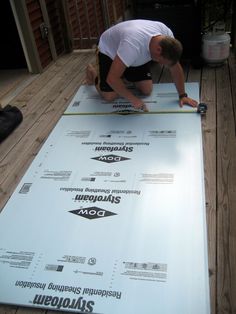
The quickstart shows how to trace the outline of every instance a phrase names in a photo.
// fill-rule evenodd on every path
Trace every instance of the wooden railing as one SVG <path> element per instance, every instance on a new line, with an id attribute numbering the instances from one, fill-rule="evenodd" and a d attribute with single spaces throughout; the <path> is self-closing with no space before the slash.
<path id="1" fill-rule="evenodd" d="M 77 49 L 92 48 L 94 44 L 96 44 L 102 32 L 106 29 L 120 20 L 123 20 L 124 18 L 125 11 L 128 5 L 128 1 L 122 0 L 67 0 L 68 8 L 68 16 L 70 24 L 72 37 L 71 40 L 73 49 Z"/>

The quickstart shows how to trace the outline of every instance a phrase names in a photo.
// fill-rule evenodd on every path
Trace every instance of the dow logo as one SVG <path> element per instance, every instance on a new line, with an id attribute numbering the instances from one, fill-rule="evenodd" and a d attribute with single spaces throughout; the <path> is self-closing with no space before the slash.
<path id="1" fill-rule="evenodd" d="M 94 207 L 83 208 L 69 211 L 74 214 L 88 219 L 92 219 L 103 218 L 109 216 L 116 215 L 116 213 L 111 212 L 94 206 Z"/>
<path id="2" fill-rule="evenodd" d="M 112 154 L 108 155 L 102 156 L 91 158 L 92 159 L 97 160 L 102 162 L 111 163 L 123 161 L 125 160 L 129 160 L 131 158 L 128 158 Z"/>

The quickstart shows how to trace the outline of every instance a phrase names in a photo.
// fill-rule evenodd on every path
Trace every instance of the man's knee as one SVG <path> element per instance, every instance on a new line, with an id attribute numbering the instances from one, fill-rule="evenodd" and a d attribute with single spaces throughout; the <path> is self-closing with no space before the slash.
<path id="1" fill-rule="evenodd" d="M 143 95 L 148 96 L 152 93 L 153 86 L 152 81 L 141 81 L 143 82 L 138 82 L 137 81 L 136 86 L 140 91 Z"/>
<path id="2" fill-rule="evenodd" d="M 144 87 L 140 89 L 141 93 L 146 96 L 149 96 L 152 92 L 152 86 L 148 86 L 150 87 Z"/>

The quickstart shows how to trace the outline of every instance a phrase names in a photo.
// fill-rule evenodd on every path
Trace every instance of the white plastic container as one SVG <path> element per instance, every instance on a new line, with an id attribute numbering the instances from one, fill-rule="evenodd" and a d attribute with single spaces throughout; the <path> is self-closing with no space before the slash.
<path id="1" fill-rule="evenodd" d="M 202 36 L 202 56 L 205 61 L 210 65 L 219 65 L 225 62 L 229 56 L 230 48 L 230 36 L 226 33 L 218 33 L 220 34 L 214 33 L 208 33 Z"/>

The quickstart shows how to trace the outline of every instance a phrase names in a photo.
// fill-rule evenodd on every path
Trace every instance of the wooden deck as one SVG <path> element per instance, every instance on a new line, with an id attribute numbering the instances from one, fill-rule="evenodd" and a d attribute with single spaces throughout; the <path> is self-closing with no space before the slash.
<path id="1" fill-rule="evenodd" d="M 217 68 L 206 67 L 196 70 L 185 64 L 186 81 L 191 82 L 196 81 L 200 83 L 201 101 L 208 104 L 208 111 L 206 116 L 202 118 L 204 153 L 206 199 L 208 230 L 209 270 L 211 297 L 211 314 L 236 314 L 236 308 L 236 141 L 235 137 L 236 129 L 235 119 L 236 115 L 236 62 L 233 53 L 226 64 Z M 0 145 L 0 210 L 4 206 L 20 180 L 73 96 L 81 84 L 84 77 L 85 65 L 94 60 L 94 53 L 81 53 L 75 52 L 62 57 L 45 72 L 33 80 L 9 102 L 18 106 L 23 111 L 24 119 L 20 126 Z M 8 314 L 43 313 L 52 314 L 54 311 L 48 311 L 4 305 L 0 305 L 0 314 Z M 154 77 L 156 82 L 172 82 L 167 70 L 155 65 Z"/>

